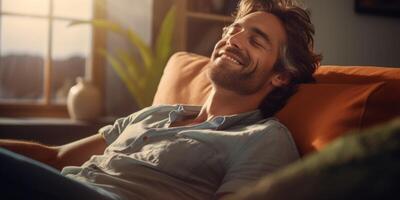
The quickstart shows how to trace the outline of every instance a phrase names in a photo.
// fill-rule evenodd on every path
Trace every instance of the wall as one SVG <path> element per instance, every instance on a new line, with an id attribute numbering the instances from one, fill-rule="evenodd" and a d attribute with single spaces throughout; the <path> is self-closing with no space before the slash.
<path id="1" fill-rule="evenodd" d="M 323 53 L 324 58 L 322 64 L 351 65 L 368 65 L 391 66 L 400 66 L 400 18 L 393 18 L 369 15 L 363 15 L 359 14 L 354 11 L 354 0 L 304 0 L 307 6 L 312 12 L 312 20 L 316 28 L 316 34 L 315 39 L 317 51 Z M 155 8 L 157 14 L 165 12 L 164 5 L 169 3 L 158 3 L 158 7 L 153 5 L 155 0 L 108 0 L 108 14 L 111 19 L 131 28 L 137 31 L 141 37 L 150 43 L 152 39 L 154 31 L 161 20 L 153 16 Z M 106 78 L 107 82 L 106 87 L 106 108 L 108 116 L 124 116 L 137 110 L 134 100 L 126 89 L 124 85 L 116 75 L 112 68 L 108 65 Z M 107 43 L 108 49 L 114 50 L 126 46 L 125 42 L 114 35 L 109 35 Z"/>
<path id="2" fill-rule="evenodd" d="M 324 57 L 322 64 L 355 65 L 366 65 L 395 66 L 400 67 L 400 18 L 394 18 L 361 14 L 355 12 L 354 7 L 354 0 L 304 0 L 307 7 L 312 11 L 312 20 L 315 25 L 316 31 L 315 39 L 317 51 L 322 52 Z"/>
<path id="3" fill-rule="evenodd" d="M 139 34 L 139 35 L 145 42 L 150 43 L 152 38 L 152 28 L 153 0 L 107 0 L 107 10 L 109 19 L 119 23 L 124 26 L 130 28 Z M 125 116 L 132 113 L 138 109 L 134 100 L 126 88 L 123 83 L 109 64 L 107 64 L 106 71 L 106 82 L 105 86 L 106 94 L 106 112 L 108 116 Z M 129 48 L 127 41 L 114 34 L 108 34 L 107 45 L 108 50 L 114 51 L 120 49 L 130 50 L 137 53 L 135 49 Z"/>

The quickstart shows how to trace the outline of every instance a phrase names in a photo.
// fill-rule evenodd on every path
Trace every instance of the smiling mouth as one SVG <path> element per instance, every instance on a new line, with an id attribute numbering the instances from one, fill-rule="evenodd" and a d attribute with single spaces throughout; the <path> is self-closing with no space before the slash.
<path id="1" fill-rule="evenodd" d="M 234 50 L 228 51 L 230 50 L 226 49 L 219 52 L 219 57 L 225 59 L 226 59 L 232 62 L 233 63 L 238 64 L 236 65 L 247 66 L 248 64 L 248 58 L 245 56 L 238 53 L 232 52 Z"/>
<path id="2" fill-rule="evenodd" d="M 224 54 L 223 54 L 219 57 L 227 59 L 231 61 L 236 64 L 241 65 L 243 65 L 241 62 L 234 58 L 228 55 Z"/>

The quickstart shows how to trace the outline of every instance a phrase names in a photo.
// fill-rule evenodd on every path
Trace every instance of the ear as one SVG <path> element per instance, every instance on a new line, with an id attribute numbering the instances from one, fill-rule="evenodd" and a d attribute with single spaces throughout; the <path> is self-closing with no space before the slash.
<path id="1" fill-rule="evenodd" d="M 290 81 L 290 77 L 289 73 L 278 73 L 274 74 L 271 80 L 271 84 L 275 87 L 281 87 L 287 85 Z"/>

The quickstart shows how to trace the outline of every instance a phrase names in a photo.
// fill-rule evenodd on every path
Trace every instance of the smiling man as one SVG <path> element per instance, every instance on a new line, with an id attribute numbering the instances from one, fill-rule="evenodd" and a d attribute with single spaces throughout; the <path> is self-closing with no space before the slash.
<path id="1" fill-rule="evenodd" d="M 216 44 L 215 49 L 212 55 L 211 60 L 213 64 L 210 70 L 210 78 L 213 83 L 215 88 L 223 88 L 231 91 L 238 96 L 246 96 L 254 94 L 258 96 L 264 96 L 270 92 L 273 87 L 280 87 L 287 83 L 290 79 L 289 75 L 276 73 L 273 70 L 274 64 L 278 58 L 280 47 L 285 44 L 286 38 L 285 31 L 279 19 L 273 15 L 262 11 L 258 11 L 245 16 L 234 23 L 230 26 L 225 28 L 223 38 Z M 256 93 L 261 92 L 261 94 Z"/>
<path id="2" fill-rule="evenodd" d="M 208 76 L 212 84 L 212 90 L 205 104 L 197 106 L 181 105 L 168 105 L 148 107 L 99 130 L 99 134 L 59 147 L 48 147 L 40 144 L 12 141 L 1 141 L 1 146 L 45 162 L 59 168 L 68 165 L 76 165 L 63 168 L 61 175 L 37 163 L 26 161 L 7 151 L 1 150 L 0 159 L 7 164 L 1 170 L 3 192 L 16 193 L 24 197 L 38 196 L 44 199 L 64 198 L 113 199 L 208 199 L 225 198 L 235 194 L 238 189 L 257 180 L 298 159 L 299 155 L 289 131 L 273 116 L 285 103 L 299 83 L 313 81 L 312 76 L 321 58 L 313 52 L 313 27 L 307 12 L 290 1 L 278 0 L 241 0 L 234 24 L 225 28 L 221 40 L 216 44 L 210 60 Z M 20 182 L 12 181 L 16 174 L 29 177 Z M 13 185 L 6 184 L 5 180 L 11 181 Z"/>

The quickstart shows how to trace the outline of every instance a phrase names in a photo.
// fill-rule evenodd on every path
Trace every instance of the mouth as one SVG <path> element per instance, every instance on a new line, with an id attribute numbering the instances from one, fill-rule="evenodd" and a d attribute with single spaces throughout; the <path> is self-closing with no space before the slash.
<path id="1" fill-rule="evenodd" d="M 249 59 L 244 55 L 240 52 L 236 52 L 239 50 L 224 49 L 219 52 L 218 57 L 222 58 L 220 59 L 224 59 L 228 60 L 233 63 L 242 66 L 247 66 L 248 62 Z"/>
<path id="2" fill-rule="evenodd" d="M 219 57 L 222 58 L 229 60 L 234 63 L 240 65 L 241 65 L 243 64 L 236 59 L 228 55 L 224 54 L 223 54 Z"/>

